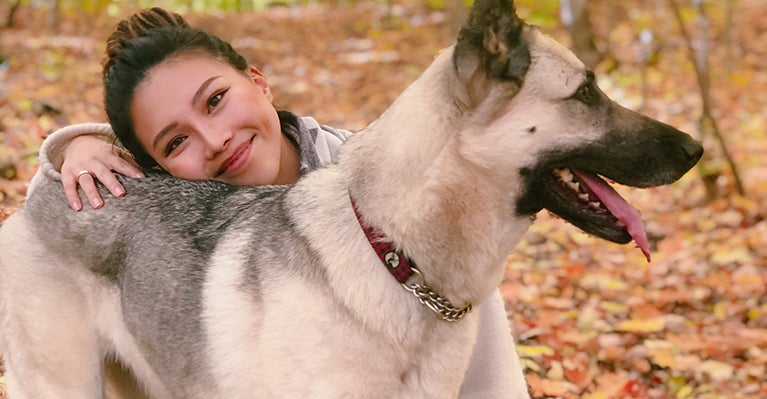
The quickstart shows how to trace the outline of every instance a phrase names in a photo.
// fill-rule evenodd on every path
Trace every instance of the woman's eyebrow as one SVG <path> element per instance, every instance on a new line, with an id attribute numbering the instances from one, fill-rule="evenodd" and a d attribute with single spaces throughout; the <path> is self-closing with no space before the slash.
<path id="1" fill-rule="evenodd" d="M 193 107 L 200 99 L 205 92 L 208 87 L 212 82 L 221 77 L 221 75 L 217 75 L 207 79 L 202 83 L 194 94 L 191 103 Z M 156 149 L 157 145 L 166 134 L 178 126 L 178 122 L 172 122 L 163 128 L 155 137 L 152 144 L 153 149 Z"/>
<path id="2" fill-rule="evenodd" d="M 196 104 L 207 88 L 213 81 L 221 77 L 221 75 L 217 75 L 209 78 L 203 82 L 195 93 L 192 98 L 192 105 Z"/>
<path id="3" fill-rule="evenodd" d="M 156 150 L 157 145 L 166 134 L 174 129 L 178 126 L 178 122 L 172 122 L 163 128 L 155 137 L 152 144 L 152 148 Z"/>

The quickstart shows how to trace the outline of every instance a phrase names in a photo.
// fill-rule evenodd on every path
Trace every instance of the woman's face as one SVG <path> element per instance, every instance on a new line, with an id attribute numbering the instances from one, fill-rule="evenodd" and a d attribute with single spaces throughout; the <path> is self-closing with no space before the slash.
<path id="1" fill-rule="evenodd" d="M 137 89 L 130 109 L 137 137 L 148 152 L 166 171 L 177 177 L 190 180 L 217 180 L 236 185 L 292 184 L 298 176 L 300 161 L 297 154 L 283 137 L 276 111 L 271 103 L 272 97 L 266 78 L 253 67 L 246 74 L 233 68 L 227 64 L 202 54 L 187 54 L 172 58 L 152 68 Z"/>

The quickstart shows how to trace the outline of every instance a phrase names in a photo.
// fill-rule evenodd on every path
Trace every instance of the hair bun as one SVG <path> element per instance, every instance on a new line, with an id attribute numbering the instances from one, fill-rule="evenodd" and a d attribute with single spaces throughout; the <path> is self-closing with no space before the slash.
<path id="1" fill-rule="evenodd" d="M 107 39 L 106 54 L 106 58 L 103 63 L 103 76 L 106 76 L 114 63 L 114 59 L 118 56 L 125 46 L 125 42 L 142 36 L 152 29 L 162 27 L 189 27 L 188 23 L 184 20 L 182 16 L 176 13 L 168 11 L 158 7 L 154 7 L 137 12 L 130 17 L 119 22 L 115 30 Z"/>

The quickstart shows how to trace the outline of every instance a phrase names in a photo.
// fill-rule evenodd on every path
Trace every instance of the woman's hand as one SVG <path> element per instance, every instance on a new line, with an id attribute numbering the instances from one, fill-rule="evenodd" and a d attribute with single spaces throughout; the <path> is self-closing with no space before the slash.
<path id="1" fill-rule="evenodd" d="M 63 153 L 63 162 L 61 168 L 61 177 L 66 197 L 72 209 L 78 211 L 83 208 L 78 192 L 78 186 L 83 190 L 91 206 L 96 209 L 102 207 L 104 202 L 96 187 L 95 179 L 101 181 L 108 189 L 113 196 L 120 197 L 125 195 L 125 189 L 115 176 L 115 172 L 134 178 L 145 177 L 133 161 L 120 157 L 113 152 L 113 145 L 95 135 L 83 135 L 75 138 L 69 143 Z"/>

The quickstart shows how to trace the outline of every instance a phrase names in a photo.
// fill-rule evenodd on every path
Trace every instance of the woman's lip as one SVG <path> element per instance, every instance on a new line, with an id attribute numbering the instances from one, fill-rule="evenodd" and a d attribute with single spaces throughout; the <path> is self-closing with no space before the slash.
<path id="1" fill-rule="evenodd" d="M 239 171 L 245 164 L 247 160 L 250 149 L 251 142 L 247 141 L 236 148 L 233 154 L 224 161 L 221 165 L 216 175 L 219 176 L 225 173 L 234 173 Z"/>

